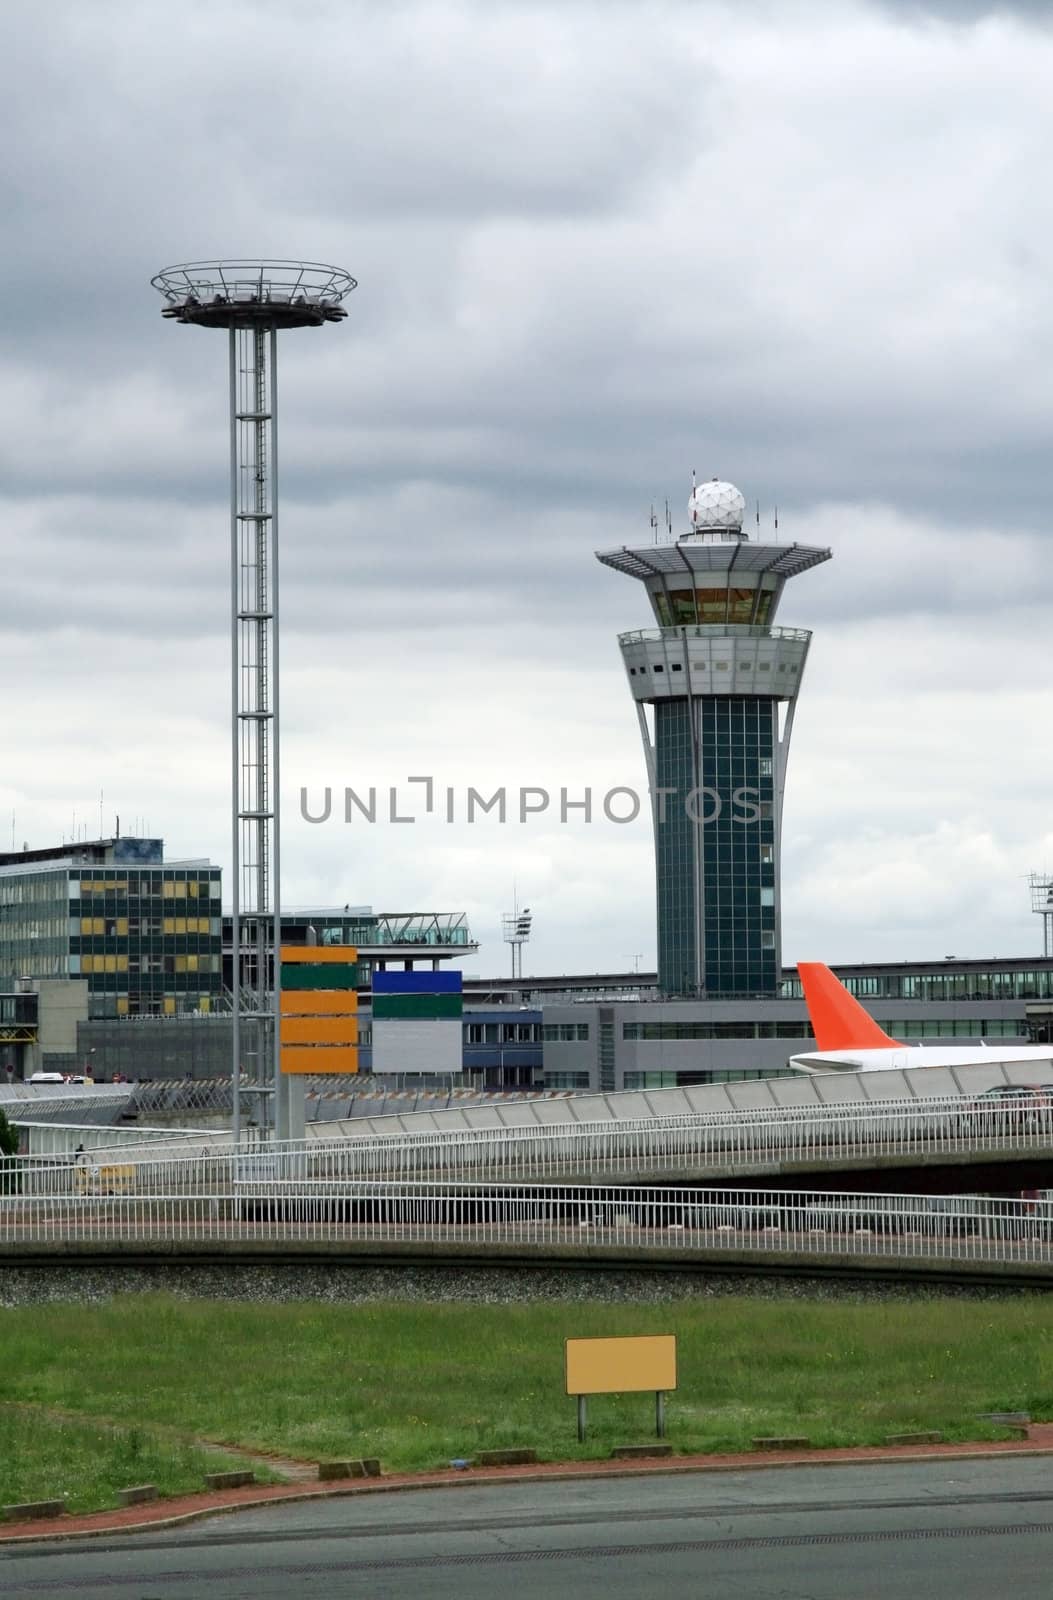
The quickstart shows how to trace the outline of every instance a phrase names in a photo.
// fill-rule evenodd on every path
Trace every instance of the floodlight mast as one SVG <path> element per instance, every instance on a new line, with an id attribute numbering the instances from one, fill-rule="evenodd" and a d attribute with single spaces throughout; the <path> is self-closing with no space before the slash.
<path id="1" fill-rule="evenodd" d="M 1048 957 L 1053 956 L 1053 876 L 1048 872 L 1032 872 L 1029 876 L 1031 892 L 1032 911 L 1042 916 L 1043 922 L 1043 934 L 1044 956 Z"/>
<path id="2" fill-rule="evenodd" d="M 529 941 L 532 923 L 532 914 L 529 908 L 518 909 L 518 901 L 512 913 L 502 914 L 503 941 L 510 945 L 512 957 L 512 980 L 522 979 L 522 945 Z"/>
<path id="3" fill-rule="evenodd" d="M 280 798 L 277 333 L 284 329 L 322 325 L 347 316 L 341 302 L 357 283 L 342 269 L 314 263 L 258 259 L 192 263 L 164 269 L 151 281 L 165 299 L 162 316 L 184 323 L 229 331 L 230 467 L 232 957 L 232 1075 L 234 1144 L 241 1142 L 241 1065 L 254 1057 L 256 1076 L 271 1087 L 273 1131 L 279 1140 L 303 1134 L 302 1080 L 282 1078 L 280 1054 Z M 261 1120 L 266 1124 L 267 1094 L 261 1097 Z M 295 1081 L 299 1090 L 296 1104 L 288 1086 Z"/>

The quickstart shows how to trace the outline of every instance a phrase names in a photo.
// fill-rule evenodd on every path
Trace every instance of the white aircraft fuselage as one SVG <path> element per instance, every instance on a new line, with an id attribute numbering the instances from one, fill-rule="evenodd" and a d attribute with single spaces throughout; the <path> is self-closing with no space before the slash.
<path id="1" fill-rule="evenodd" d="M 1027 1045 L 986 1047 L 977 1045 L 949 1046 L 935 1044 L 931 1046 L 899 1046 L 854 1048 L 804 1053 L 790 1058 L 790 1066 L 801 1071 L 818 1073 L 842 1070 L 854 1072 L 905 1070 L 922 1067 L 1009 1066 L 1040 1066 L 1053 1073 L 1053 1046 L 1035 1046 Z"/>

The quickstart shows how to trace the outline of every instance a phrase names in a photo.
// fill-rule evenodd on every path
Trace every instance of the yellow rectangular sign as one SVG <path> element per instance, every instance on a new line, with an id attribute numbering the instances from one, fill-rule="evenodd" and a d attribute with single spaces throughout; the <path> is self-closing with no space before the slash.
<path id="1" fill-rule="evenodd" d="M 676 1353 L 676 1337 L 672 1335 L 590 1339 L 566 1339 L 565 1344 L 566 1393 L 576 1395 L 644 1391 L 671 1391 L 677 1388 Z"/>

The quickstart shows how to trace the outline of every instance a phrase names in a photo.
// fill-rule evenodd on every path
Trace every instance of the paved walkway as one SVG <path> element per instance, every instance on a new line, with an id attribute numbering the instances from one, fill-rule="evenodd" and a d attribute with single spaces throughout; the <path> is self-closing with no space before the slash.
<path id="1" fill-rule="evenodd" d="M 210 1515 L 278 1502 L 377 1494 L 425 1488 L 458 1487 L 483 1483 L 618 1477 L 826 1465 L 903 1462 L 932 1459 L 965 1460 L 999 1456 L 1020 1457 L 1053 1455 L 1053 1423 L 1030 1424 L 1025 1439 L 984 1443 L 752 1452 L 721 1455 L 712 1454 L 626 1461 L 556 1462 L 524 1467 L 452 1469 L 413 1474 L 393 1474 L 380 1479 L 343 1480 L 306 1487 L 305 1476 L 316 1477 L 316 1463 L 290 1462 L 303 1475 L 298 1483 L 263 1485 L 170 1498 L 139 1506 L 29 1522 L 0 1524 L 0 1545 L 44 1540 L 71 1539 L 168 1527 Z M 256 1457 L 281 1471 L 287 1463 L 271 1457 Z"/>

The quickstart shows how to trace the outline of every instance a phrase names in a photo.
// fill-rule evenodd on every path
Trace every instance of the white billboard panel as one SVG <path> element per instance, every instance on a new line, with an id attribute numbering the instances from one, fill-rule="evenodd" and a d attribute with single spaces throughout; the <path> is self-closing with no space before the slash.
<path id="1" fill-rule="evenodd" d="M 396 1073 L 443 1074 L 461 1073 L 463 1069 L 462 1024 L 460 1019 L 374 1019 L 372 1026 L 372 1070 L 373 1074 Z"/>

